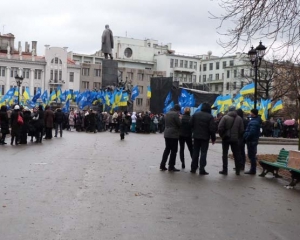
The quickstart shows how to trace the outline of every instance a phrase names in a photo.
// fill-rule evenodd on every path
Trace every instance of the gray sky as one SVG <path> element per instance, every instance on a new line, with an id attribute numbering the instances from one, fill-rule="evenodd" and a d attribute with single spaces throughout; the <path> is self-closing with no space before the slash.
<path id="1" fill-rule="evenodd" d="M 225 52 L 216 42 L 220 35 L 217 34 L 216 29 L 220 23 L 216 20 L 209 19 L 209 11 L 220 14 L 223 10 L 218 7 L 218 0 L 159 0 L 111 0 L 107 1 L 97 0 L 87 0 L 83 1 L 75 0 L 32 0 L 28 1 L 20 0 L 12 0 L 8 1 L 1 1 L 0 29 L 0 33 L 11 33 L 15 35 L 15 48 L 20 40 L 24 49 L 25 41 L 30 42 L 34 40 L 38 41 L 38 55 L 44 55 L 44 45 L 49 44 L 50 46 L 65 47 L 69 47 L 68 50 L 73 52 L 91 54 L 97 51 L 101 48 L 101 37 L 105 24 L 109 24 L 115 36 L 125 36 L 138 39 L 144 39 L 149 38 L 157 40 L 162 44 L 172 43 L 172 47 L 177 53 L 200 54 L 205 54 L 210 50 L 216 55 L 220 55 Z"/>

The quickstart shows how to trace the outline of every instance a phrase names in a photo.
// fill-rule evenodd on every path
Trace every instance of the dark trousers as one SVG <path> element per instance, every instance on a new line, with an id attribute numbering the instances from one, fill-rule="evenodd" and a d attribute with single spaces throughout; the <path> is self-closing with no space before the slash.
<path id="1" fill-rule="evenodd" d="M 6 134 L 7 133 L 2 133 L 2 137 L 1 138 L 0 143 L 4 143 L 5 142 Z"/>
<path id="2" fill-rule="evenodd" d="M 207 163 L 206 161 L 207 153 L 209 145 L 209 140 L 205 140 L 199 139 L 194 138 L 194 145 L 192 159 L 191 169 L 192 171 L 196 171 L 198 167 L 199 157 L 199 156 L 201 150 L 200 163 L 200 171 L 204 171 L 204 169 Z"/>
<path id="3" fill-rule="evenodd" d="M 125 137 L 125 134 L 124 134 L 126 131 L 127 126 L 123 124 L 121 124 L 119 125 L 120 133 L 120 137 L 122 141 Z"/>
<path id="4" fill-rule="evenodd" d="M 251 165 L 250 171 L 255 172 L 256 172 L 257 158 L 256 159 L 257 149 L 258 141 L 250 141 L 252 142 L 247 142 L 248 157 L 249 157 Z"/>
<path id="5" fill-rule="evenodd" d="M 52 139 L 52 128 L 46 127 L 45 130 L 46 136 L 45 134 L 45 139 Z"/>
<path id="6" fill-rule="evenodd" d="M 239 146 L 241 157 L 241 163 L 240 161 L 241 165 L 241 169 L 244 169 L 245 167 L 246 161 L 245 146 L 246 144 L 244 140 L 243 139 L 239 139 Z"/>
<path id="7" fill-rule="evenodd" d="M 169 163 L 169 168 L 171 169 L 175 167 L 176 161 L 176 156 L 178 149 L 178 139 L 174 138 L 165 138 L 165 149 L 163 154 L 162 159 L 160 166 L 161 168 L 165 167 L 166 163 L 168 159 L 169 154 L 170 154 Z"/>
<path id="8" fill-rule="evenodd" d="M 58 127 L 60 132 L 60 137 L 62 137 L 62 131 L 63 133 L 62 127 L 62 123 L 56 123 L 55 126 L 55 135 L 57 138 L 58 131 Z"/>
<path id="9" fill-rule="evenodd" d="M 144 124 L 144 132 L 146 133 L 150 133 L 150 124 Z M 178 140 L 178 139 L 177 138 L 177 140 Z"/>
<path id="10" fill-rule="evenodd" d="M 192 158 L 193 150 L 192 137 L 185 137 L 181 136 L 179 137 L 180 153 L 180 159 L 183 164 L 185 161 L 184 156 L 185 142 L 187 145 L 188 149 L 190 153 L 191 158 Z"/>
<path id="11" fill-rule="evenodd" d="M 222 141 L 222 153 L 223 167 L 223 171 L 227 172 L 228 170 L 228 154 L 229 146 L 230 146 L 234 157 L 236 172 L 239 172 L 241 164 L 240 165 L 241 158 L 239 146 L 239 142 L 237 141 L 231 142 L 233 141 Z"/>

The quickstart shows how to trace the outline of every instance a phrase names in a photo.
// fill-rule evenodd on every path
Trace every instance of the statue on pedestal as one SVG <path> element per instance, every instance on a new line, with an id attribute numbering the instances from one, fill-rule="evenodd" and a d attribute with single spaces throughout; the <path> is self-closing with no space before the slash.
<path id="1" fill-rule="evenodd" d="M 102 38 L 102 44 L 101 51 L 104 53 L 105 59 L 108 59 L 108 54 L 110 57 L 110 59 L 113 59 L 112 52 L 113 46 L 114 48 L 114 43 L 113 34 L 110 28 L 109 29 L 109 25 L 105 25 L 105 30 L 103 31 Z"/>

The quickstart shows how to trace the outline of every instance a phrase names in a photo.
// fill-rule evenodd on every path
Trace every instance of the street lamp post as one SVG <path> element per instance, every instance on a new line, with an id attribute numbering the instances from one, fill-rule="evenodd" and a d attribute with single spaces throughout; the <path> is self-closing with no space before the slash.
<path id="1" fill-rule="evenodd" d="M 22 82 L 24 78 L 21 76 L 16 75 L 15 79 L 18 87 L 18 106 L 20 103 L 20 87 L 22 84 Z"/>
<path id="2" fill-rule="evenodd" d="M 263 45 L 262 44 L 261 40 L 260 43 L 254 50 L 254 47 L 252 46 L 248 53 L 248 55 L 250 59 L 250 61 L 255 71 L 255 75 L 254 92 L 254 109 L 256 109 L 257 103 L 257 84 L 258 68 L 260 67 L 262 59 L 265 54 L 266 47 Z"/>

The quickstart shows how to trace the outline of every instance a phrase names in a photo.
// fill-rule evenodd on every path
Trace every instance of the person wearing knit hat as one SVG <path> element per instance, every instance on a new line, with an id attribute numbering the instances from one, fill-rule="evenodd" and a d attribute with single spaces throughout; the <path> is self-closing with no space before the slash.
<path id="1" fill-rule="evenodd" d="M 241 117 L 237 115 L 236 109 L 234 106 L 230 106 L 229 109 L 228 113 L 221 119 L 218 126 L 218 130 L 219 134 L 222 139 L 222 155 L 223 167 L 221 171 L 219 173 L 223 175 L 227 175 L 228 173 L 228 153 L 229 147 L 230 145 L 234 158 L 236 175 L 240 175 L 241 159 L 241 155 L 239 147 L 239 141 L 240 135 L 241 137 L 244 132 L 244 128 L 243 121 Z"/>

